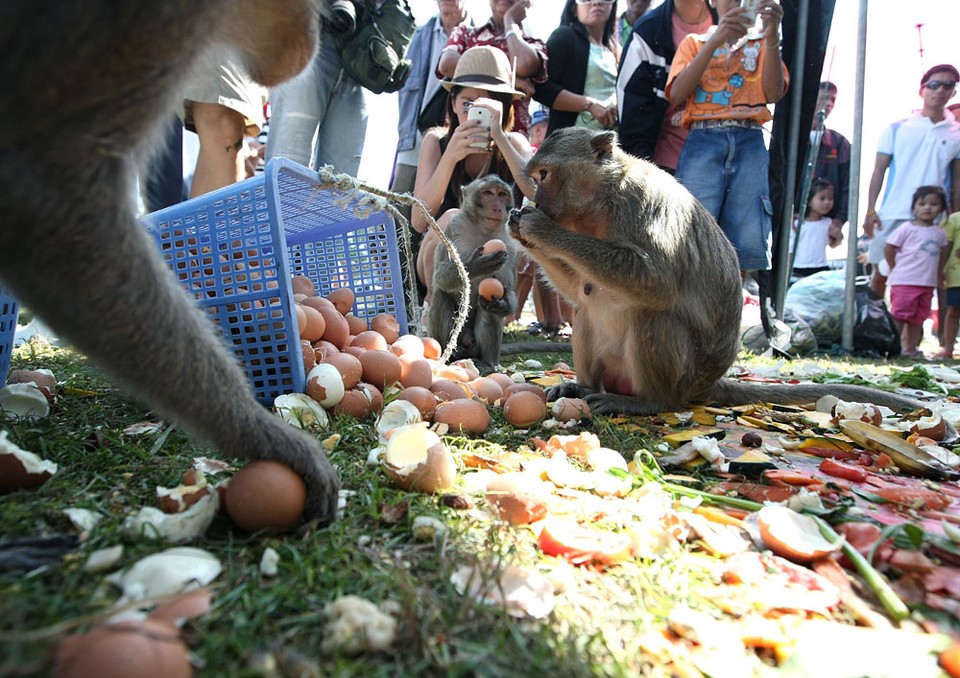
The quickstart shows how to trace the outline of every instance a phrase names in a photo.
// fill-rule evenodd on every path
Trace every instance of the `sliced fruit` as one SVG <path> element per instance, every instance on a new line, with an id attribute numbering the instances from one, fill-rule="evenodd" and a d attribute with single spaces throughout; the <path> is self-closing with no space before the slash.
<path id="1" fill-rule="evenodd" d="M 626 534 L 609 532 L 583 526 L 571 521 L 554 519 L 548 519 L 544 523 L 539 539 L 539 545 L 544 554 L 562 557 L 575 564 L 583 564 L 594 563 L 608 565 L 625 561 L 631 557 L 631 538 Z"/>
<path id="2" fill-rule="evenodd" d="M 757 514 L 757 520 L 761 536 L 765 544 L 776 554 L 795 562 L 807 562 L 830 554 L 840 550 L 845 540 L 841 538 L 835 542 L 828 541 L 821 533 L 816 521 L 785 506 L 769 505 L 761 509 Z"/>

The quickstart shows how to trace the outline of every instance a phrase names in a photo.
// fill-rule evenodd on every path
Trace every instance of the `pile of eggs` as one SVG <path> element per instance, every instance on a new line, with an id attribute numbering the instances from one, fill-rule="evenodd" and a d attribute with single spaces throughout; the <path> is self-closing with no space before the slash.
<path id="1" fill-rule="evenodd" d="M 399 323 L 394 315 L 383 313 L 372 317 L 369 322 L 350 313 L 356 295 L 348 288 L 337 288 L 325 297 L 317 295 L 312 281 L 304 276 L 294 276 L 292 283 L 306 379 L 306 394 L 328 411 L 361 419 L 372 417 L 383 407 L 384 393 L 396 394 L 397 399 L 409 401 L 418 409 L 423 420 L 446 423 L 453 432 L 483 434 L 490 425 L 489 405 L 499 405 L 508 423 L 521 428 L 538 425 L 548 414 L 546 393 L 541 386 L 516 382 L 508 375 L 496 372 L 482 377 L 470 361 L 457 361 L 447 365 L 440 363 L 441 345 L 435 338 L 399 334 Z M 551 415 L 562 421 L 590 416 L 586 402 L 562 398 L 554 407 Z"/>

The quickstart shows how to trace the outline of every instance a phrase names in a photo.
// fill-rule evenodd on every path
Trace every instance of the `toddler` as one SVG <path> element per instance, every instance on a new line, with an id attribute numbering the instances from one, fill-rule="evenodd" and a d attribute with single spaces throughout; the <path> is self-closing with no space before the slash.
<path id="1" fill-rule="evenodd" d="M 834 224 L 834 220 L 828 216 L 834 206 L 834 187 L 827 179 L 817 178 L 812 182 L 804 219 L 799 228 L 799 234 L 790 242 L 791 250 L 795 250 L 793 266 L 793 276 L 797 278 L 805 277 L 820 272 L 829 270 L 825 247 L 836 248 L 843 242 L 842 228 Z M 798 230 L 795 224 L 794 231 Z"/>
<path id="2" fill-rule="evenodd" d="M 947 220 L 944 227 L 948 243 L 947 248 L 948 253 L 943 268 L 944 283 L 946 287 L 946 311 L 943 324 L 943 349 L 934 357 L 941 358 L 952 358 L 953 350 L 960 322 L 960 212 L 954 212 Z"/>
<path id="3" fill-rule="evenodd" d="M 890 269 L 888 283 L 890 290 L 891 312 L 901 332 L 902 354 L 906 356 L 922 356 L 919 347 L 923 332 L 923 323 L 930 315 L 933 292 L 940 285 L 943 266 L 949 252 L 946 232 L 937 224 L 946 208 L 946 194 L 940 186 L 921 186 L 914 193 L 911 205 L 913 220 L 905 223 L 888 236 L 884 249 L 885 260 Z"/>

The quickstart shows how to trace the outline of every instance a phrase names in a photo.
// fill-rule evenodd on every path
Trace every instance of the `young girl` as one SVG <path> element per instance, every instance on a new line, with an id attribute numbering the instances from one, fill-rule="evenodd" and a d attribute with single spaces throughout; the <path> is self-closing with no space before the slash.
<path id="1" fill-rule="evenodd" d="M 943 325 L 944 335 L 943 349 L 934 357 L 939 358 L 952 358 L 954 346 L 960 324 L 960 212 L 955 212 L 949 216 L 944 227 L 948 242 L 947 249 L 948 254 L 943 267 L 943 273 L 946 290 L 946 312 Z"/>
<path id="2" fill-rule="evenodd" d="M 943 229 L 937 224 L 946 208 L 946 194 L 940 186 L 921 186 L 915 191 L 912 201 L 913 221 L 904 223 L 888 237 L 884 250 L 885 259 L 890 269 L 888 283 L 890 290 L 891 312 L 901 331 L 902 354 L 906 356 L 922 356 L 918 348 L 923 334 L 923 322 L 930 316 L 932 296 L 935 289 L 941 284 L 943 266 L 949 253 L 947 237 Z"/>
<path id="3" fill-rule="evenodd" d="M 793 268 L 793 275 L 797 278 L 805 277 L 829 269 L 826 253 L 826 247 L 836 248 L 843 242 L 842 230 L 833 224 L 832 218 L 828 216 L 834 205 L 834 187 L 827 179 L 817 178 L 812 182 L 803 223 L 801 224 L 795 247 L 796 251 Z M 790 245 L 792 251 L 795 242 L 791 240 Z"/>

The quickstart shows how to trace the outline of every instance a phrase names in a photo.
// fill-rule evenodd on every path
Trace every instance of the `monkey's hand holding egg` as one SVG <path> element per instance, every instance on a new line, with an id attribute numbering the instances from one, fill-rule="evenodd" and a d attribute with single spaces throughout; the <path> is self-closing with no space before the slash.
<path id="1" fill-rule="evenodd" d="M 505 249 L 490 252 L 485 254 L 483 245 L 476 249 L 471 256 L 468 261 L 464 262 L 464 266 L 471 276 L 492 274 L 501 268 L 508 259 L 508 253 Z"/>

